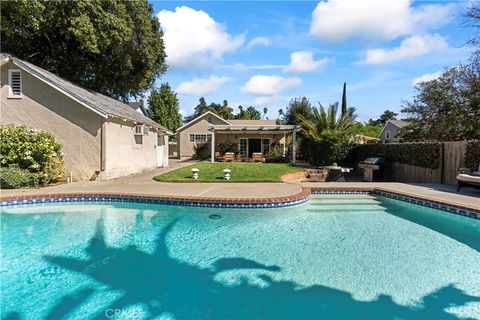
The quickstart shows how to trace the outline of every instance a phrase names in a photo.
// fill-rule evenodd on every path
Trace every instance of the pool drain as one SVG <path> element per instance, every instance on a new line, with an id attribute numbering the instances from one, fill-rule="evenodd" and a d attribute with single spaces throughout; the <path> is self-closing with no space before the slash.
<path id="1" fill-rule="evenodd" d="M 218 219 L 222 218 L 222 216 L 218 214 L 212 214 L 208 216 L 210 219 Z"/>

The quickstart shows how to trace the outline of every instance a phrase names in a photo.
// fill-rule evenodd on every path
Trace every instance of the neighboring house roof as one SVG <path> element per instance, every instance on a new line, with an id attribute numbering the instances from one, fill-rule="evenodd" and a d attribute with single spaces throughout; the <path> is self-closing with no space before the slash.
<path id="1" fill-rule="evenodd" d="M 118 118 L 127 119 L 154 127 L 167 132 L 169 130 L 142 114 L 134 110 L 128 105 L 118 100 L 106 96 L 97 92 L 82 87 L 58 76 L 46 70 L 27 62 L 10 55 L 1 53 L 0 58 L 3 62 L 6 59 L 33 76 L 61 92 L 96 113 L 104 117 L 113 116 Z"/>
<path id="2" fill-rule="evenodd" d="M 389 122 L 398 127 L 398 128 L 402 128 L 408 125 L 410 123 L 406 122 L 407 121 L 392 119 L 394 120 L 390 120 L 386 122 L 388 123 Z"/>
<path id="3" fill-rule="evenodd" d="M 144 106 L 143 102 L 139 101 L 137 102 L 127 102 L 128 105 L 134 110 L 138 112 L 141 112 L 143 115 L 148 116 L 148 114 L 146 108 Z"/>
<path id="4" fill-rule="evenodd" d="M 379 137 L 381 137 L 383 132 L 384 132 L 386 128 L 389 123 L 395 126 L 400 129 L 408 125 L 409 123 L 405 121 L 401 120 L 397 120 L 393 119 L 394 120 L 388 120 L 382 130 L 379 135 Z"/>
<path id="5" fill-rule="evenodd" d="M 268 126 L 273 125 L 277 125 L 276 120 L 246 120 L 240 119 L 242 120 L 227 120 L 233 125 L 248 125 L 246 126 L 260 125 L 258 126 L 264 125 Z"/>
<path id="6" fill-rule="evenodd" d="M 178 128 L 176 131 L 177 132 L 181 131 L 185 129 L 199 120 L 206 117 L 207 116 L 213 116 L 222 121 L 227 125 L 230 125 L 231 123 L 214 113 L 210 111 L 204 113 L 187 123 Z"/>

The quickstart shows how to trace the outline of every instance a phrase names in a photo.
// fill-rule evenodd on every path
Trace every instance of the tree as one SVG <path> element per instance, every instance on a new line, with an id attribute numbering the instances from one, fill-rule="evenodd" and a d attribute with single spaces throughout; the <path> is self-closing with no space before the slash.
<path id="1" fill-rule="evenodd" d="M 430 81 L 419 83 L 415 88 L 416 93 L 412 101 L 404 101 L 402 112 L 408 114 L 409 125 L 402 130 L 402 137 L 406 140 L 439 140 L 443 141 L 480 139 L 480 67 L 477 63 L 466 66 L 461 65 L 447 70 L 438 78 Z"/>
<path id="2" fill-rule="evenodd" d="M 284 116 L 284 112 L 282 108 L 281 107 L 278 111 L 278 119 L 281 120 Z"/>
<path id="3" fill-rule="evenodd" d="M 299 114 L 299 118 L 301 125 L 300 131 L 303 133 L 303 136 L 313 141 L 319 141 L 326 137 L 339 134 L 345 135 L 353 127 L 356 116 L 354 108 L 350 108 L 343 114 L 337 115 L 338 106 L 338 102 L 329 106 L 327 110 L 319 103 L 319 108 L 311 108 L 312 114 L 309 118 Z"/>
<path id="4" fill-rule="evenodd" d="M 288 125 L 296 125 L 300 123 L 299 116 L 303 117 L 308 118 L 312 115 L 312 107 L 307 97 L 303 97 L 301 98 L 295 98 L 291 100 L 287 108 L 284 119 L 284 123 Z"/>
<path id="5" fill-rule="evenodd" d="M 378 125 L 384 126 L 389 120 L 394 120 L 398 114 L 392 111 L 387 109 L 380 115 L 379 119 L 370 119 L 368 122 L 369 124 L 373 126 Z"/>
<path id="6" fill-rule="evenodd" d="M 267 107 L 264 107 L 263 110 L 263 120 L 265 118 L 268 111 Z"/>
<path id="7" fill-rule="evenodd" d="M 30 0 L 3 1 L 1 5 L 1 29 L 2 51 L 32 63 L 92 90 L 127 101 L 130 96 L 137 97 L 153 86 L 155 79 L 166 71 L 164 46 L 162 38 L 163 34 L 158 20 L 153 14 L 153 7 L 146 0 L 136 1 L 72 1 L 54 0 L 50 1 Z"/>
<path id="8" fill-rule="evenodd" d="M 338 103 L 334 103 L 329 106 L 327 110 L 319 103 L 319 108 L 311 108 L 312 114 L 309 118 L 301 115 L 298 116 L 301 123 L 301 127 L 300 131 L 304 137 L 301 142 L 301 149 L 304 156 L 309 162 L 324 165 L 331 165 L 335 163 L 341 164 L 345 162 L 353 147 L 352 130 L 356 116 L 354 108 L 348 108 L 344 114 L 337 115 Z"/>
<path id="9" fill-rule="evenodd" d="M 159 89 L 153 89 L 149 98 L 148 97 L 149 112 L 150 116 L 153 120 L 169 129 L 169 130 L 174 131 L 181 126 L 181 116 L 179 112 L 179 101 L 175 92 L 173 91 L 168 83 L 162 83 Z"/>
<path id="10" fill-rule="evenodd" d="M 344 82 L 343 89 L 342 97 L 341 112 L 342 116 L 344 114 L 346 114 L 347 110 L 347 106 L 346 89 L 346 82 Z"/>
<path id="11" fill-rule="evenodd" d="M 253 106 L 249 106 L 245 111 L 241 105 L 237 108 L 239 108 L 239 113 L 236 114 L 234 118 L 234 119 L 247 120 L 259 120 L 261 119 L 261 115 L 260 111 L 256 110 Z"/>
<path id="12" fill-rule="evenodd" d="M 480 30 L 480 6 L 476 5 L 471 5 L 468 9 L 466 15 L 467 20 L 466 21 L 466 25 L 469 27 L 475 28 L 476 30 Z M 472 38 L 467 43 L 475 49 L 471 57 L 472 63 L 476 64 L 480 64 L 480 33 L 476 32 Z"/>
<path id="13" fill-rule="evenodd" d="M 185 117 L 185 121 L 188 122 L 205 113 L 209 111 L 218 115 L 224 119 L 228 120 L 234 118 L 233 109 L 228 106 L 228 101 L 224 100 L 222 104 L 214 103 L 207 104 L 204 97 L 199 98 L 199 104 L 195 107 L 193 115 Z"/>

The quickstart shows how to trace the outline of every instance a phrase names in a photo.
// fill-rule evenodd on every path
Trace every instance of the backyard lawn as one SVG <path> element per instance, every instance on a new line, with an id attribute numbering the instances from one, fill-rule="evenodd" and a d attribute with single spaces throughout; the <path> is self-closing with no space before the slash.
<path id="1" fill-rule="evenodd" d="M 223 177 L 223 169 L 227 168 L 231 170 L 230 182 L 280 182 L 282 174 L 303 171 L 303 168 L 295 167 L 289 164 L 269 163 L 199 163 L 193 165 L 181 168 L 156 176 L 154 180 L 165 182 L 224 182 Z M 197 180 L 192 180 L 191 168 L 199 168 L 199 176 Z"/>

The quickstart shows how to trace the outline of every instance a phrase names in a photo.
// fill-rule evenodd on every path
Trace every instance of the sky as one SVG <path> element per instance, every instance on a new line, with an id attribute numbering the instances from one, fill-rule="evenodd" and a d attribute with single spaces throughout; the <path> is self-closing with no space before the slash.
<path id="1" fill-rule="evenodd" d="M 267 106 L 269 119 L 278 119 L 278 109 L 285 109 L 292 98 L 306 96 L 315 107 L 341 101 L 343 82 L 347 83 L 347 106 L 356 108 L 359 119 L 363 121 L 378 117 L 386 108 L 400 113 L 402 101 L 413 99 L 415 83 L 435 78 L 446 68 L 468 60 L 471 49 L 465 45 L 474 30 L 464 27 L 464 12 L 470 2 L 387 0 L 327 0 L 322 1 L 193 1 L 189 2 L 167 1 L 151 1 L 163 31 L 168 69 L 156 82 L 156 87 L 167 81 L 178 95 L 182 115 L 190 115 L 202 95 L 209 102 L 221 103 L 225 98 L 237 113 L 239 104 L 245 107 L 252 105 L 261 110 Z"/>

